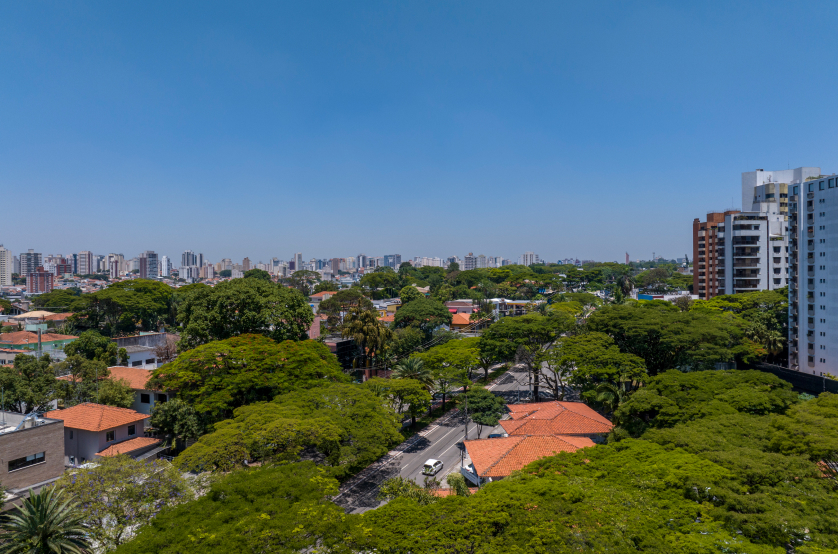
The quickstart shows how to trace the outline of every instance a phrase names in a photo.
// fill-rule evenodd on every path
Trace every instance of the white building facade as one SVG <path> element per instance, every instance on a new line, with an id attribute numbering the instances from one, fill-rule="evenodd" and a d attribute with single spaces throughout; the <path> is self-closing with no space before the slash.
<path id="1" fill-rule="evenodd" d="M 789 287 L 789 367 L 809 374 L 838 376 L 838 288 L 829 280 L 838 273 L 838 185 L 838 177 L 831 175 L 792 186 L 789 201 L 790 282 Z"/>

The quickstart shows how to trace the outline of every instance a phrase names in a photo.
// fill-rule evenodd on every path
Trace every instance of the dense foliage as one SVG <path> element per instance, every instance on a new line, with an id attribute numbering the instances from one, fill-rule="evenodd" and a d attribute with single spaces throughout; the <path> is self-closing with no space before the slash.
<path id="1" fill-rule="evenodd" d="M 336 358 L 324 345 L 314 341 L 286 341 L 279 343 L 265 336 L 248 334 L 206 344 L 181 354 L 173 361 L 155 370 L 150 385 L 177 395 L 210 421 L 217 421 L 231 416 L 234 409 L 251 403 L 273 399 L 276 395 L 334 382 L 343 382 L 348 379 L 342 372 Z"/>
<path id="2" fill-rule="evenodd" d="M 313 389 L 279 396 L 273 401 L 253 404 L 236 409 L 233 418 L 216 424 L 213 431 L 185 450 L 177 459 L 178 466 L 185 469 L 227 471 L 242 466 L 244 462 L 297 461 L 302 456 L 319 461 L 330 467 L 330 474 L 340 478 L 369 464 L 388 451 L 388 447 L 401 440 L 394 412 L 386 408 L 379 398 L 366 388 L 349 384 L 330 384 Z"/>
<path id="3" fill-rule="evenodd" d="M 262 334 L 277 341 L 288 340 L 305 340 L 313 319 L 313 315 L 305 297 L 296 290 L 276 284 L 270 281 L 257 278 L 245 278 L 221 282 L 214 287 L 195 288 L 180 301 L 177 313 L 178 321 L 183 328 L 179 346 L 181 350 L 197 347 L 212 341 L 224 340 L 241 334 Z"/>

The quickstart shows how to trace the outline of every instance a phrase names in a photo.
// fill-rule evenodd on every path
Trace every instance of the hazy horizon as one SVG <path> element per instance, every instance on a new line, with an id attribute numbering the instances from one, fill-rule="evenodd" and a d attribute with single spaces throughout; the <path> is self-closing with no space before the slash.
<path id="1" fill-rule="evenodd" d="M 564 258 L 619 261 L 690 254 L 692 220 L 716 209 L 739 208 L 741 172 L 814 165 L 831 174 L 838 165 L 829 122 L 833 120 L 836 40 L 828 25 L 836 11 L 834 3 L 684 4 L 641 2 L 590 4 L 468 2 L 271 4 L 194 2 L 129 4 L 28 2 L 0 4 L 0 104 L 0 184 L 5 202 L 0 242 L 17 254 L 31 248 L 43 253 L 117 252 L 131 258 L 148 249 L 177 260 L 185 249 L 203 253 L 210 261 L 288 259 L 297 251 L 307 259 L 399 253 L 403 258 L 482 254 L 512 259 L 529 250 L 552 262 Z"/>

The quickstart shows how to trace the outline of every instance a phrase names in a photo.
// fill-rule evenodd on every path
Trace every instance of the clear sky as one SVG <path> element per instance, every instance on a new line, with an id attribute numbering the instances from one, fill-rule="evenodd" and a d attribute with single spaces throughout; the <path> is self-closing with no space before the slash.
<path id="1" fill-rule="evenodd" d="M 403 257 L 481 254 L 513 258 L 530 249 L 550 261 L 566 257 L 618 260 L 690 253 L 692 218 L 740 204 L 740 172 L 807 165 L 838 172 L 836 137 L 838 54 L 835 2 L 451 2 L 437 2 L 2 2 L 0 11 L 0 242 L 14 251 L 123 253 L 130 258 L 147 249 L 177 257 L 187 248 L 210 258 L 288 259 L 299 250 L 305 258 L 400 253 Z"/>

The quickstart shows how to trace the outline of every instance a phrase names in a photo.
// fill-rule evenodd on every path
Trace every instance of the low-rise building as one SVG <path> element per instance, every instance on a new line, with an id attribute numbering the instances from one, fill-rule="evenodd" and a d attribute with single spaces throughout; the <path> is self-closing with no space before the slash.
<path id="1" fill-rule="evenodd" d="M 133 410 L 91 403 L 84 403 L 69 408 L 51 411 L 44 414 L 48 418 L 64 421 L 64 461 L 65 465 L 74 467 L 94 460 L 98 457 L 126 454 L 134 458 L 142 458 L 159 446 L 161 440 L 144 436 L 146 422 L 151 416 Z"/>
<path id="2" fill-rule="evenodd" d="M 111 380 L 125 380 L 135 393 L 135 400 L 131 407 L 136 412 L 144 414 L 151 414 L 155 404 L 165 402 L 169 399 L 167 394 L 157 389 L 151 387 L 147 384 L 152 374 L 152 370 L 141 367 L 133 367 L 115 366 L 109 368 Z"/>
<path id="3" fill-rule="evenodd" d="M 0 336 L 0 348 L 4 348 L 25 351 L 36 351 L 39 347 L 39 337 L 37 333 L 26 331 L 17 331 L 10 333 L 5 333 Z M 42 333 L 40 339 L 41 351 L 46 354 L 50 354 L 53 351 L 63 352 L 63 347 L 77 339 L 79 337 L 68 335 L 64 335 L 52 333 Z"/>
<path id="4" fill-rule="evenodd" d="M 20 493 L 29 488 L 47 483 L 60 477 L 64 470 L 64 428 L 62 420 L 30 414 L 26 415 L 13 412 L 0 411 L 0 483 L 13 494 Z"/>
<path id="5" fill-rule="evenodd" d="M 561 452 L 573 452 L 581 448 L 591 447 L 602 441 L 604 437 L 613 427 L 611 422 L 583 402 L 546 402 L 509 405 L 509 418 L 501 421 L 500 425 L 506 436 L 493 438 L 463 441 L 470 462 L 463 464 L 461 472 L 471 483 L 478 484 L 503 478 L 538 459 Z"/>

